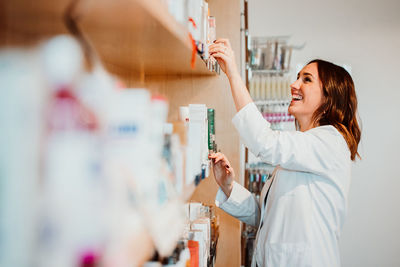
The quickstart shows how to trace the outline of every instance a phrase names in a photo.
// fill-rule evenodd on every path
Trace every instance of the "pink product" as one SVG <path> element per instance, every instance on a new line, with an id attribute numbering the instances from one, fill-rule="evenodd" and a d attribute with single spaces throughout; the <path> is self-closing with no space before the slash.
<path id="1" fill-rule="evenodd" d="M 274 123 L 290 121 L 294 121 L 294 117 L 287 112 L 271 112 L 273 113 L 267 112 L 263 112 L 262 114 L 265 119 L 271 123 Z"/>
<path id="2" fill-rule="evenodd" d="M 87 251 L 81 255 L 80 262 L 80 267 L 88 267 L 97 266 L 98 264 L 99 259 L 98 254 L 93 251 Z"/>

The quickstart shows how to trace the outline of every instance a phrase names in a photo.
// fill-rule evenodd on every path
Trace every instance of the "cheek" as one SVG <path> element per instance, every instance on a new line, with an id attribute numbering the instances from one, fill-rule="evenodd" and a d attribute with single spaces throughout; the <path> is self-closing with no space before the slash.
<path id="1" fill-rule="evenodd" d="M 322 104 L 322 100 L 320 96 L 316 95 L 312 98 L 311 98 L 309 103 L 308 104 L 309 108 L 313 110 L 314 111 Z"/>
<path id="2" fill-rule="evenodd" d="M 319 88 L 314 88 L 314 93 L 310 94 L 307 98 L 307 103 L 306 103 L 309 110 L 314 111 L 319 108 L 323 101 L 323 97 L 322 90 Z"/>

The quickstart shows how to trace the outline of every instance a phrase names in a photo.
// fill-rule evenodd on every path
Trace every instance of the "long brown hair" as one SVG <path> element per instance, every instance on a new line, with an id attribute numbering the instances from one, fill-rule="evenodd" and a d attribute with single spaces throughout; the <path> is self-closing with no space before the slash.
<path id="1" fill-rule="evenodd" d="M 313 120 L 316 125 L 332 125 L 341 133 L 346 141 L 351 153 L 351 160 L 354 161 L 356 156 L 361 157 L 358 153 L 358 146 L 361 136 L 361 132 L 357 118 L 357 98 L 353 81 L 349 73 L 344 68 L 329 62 L 318 59 L 314 59 L 307 64 L 316 63 L 317 65 L 319 78 L 322 83 L 322 88 L 324 97 L 321 106 L 313 113 Z"/>

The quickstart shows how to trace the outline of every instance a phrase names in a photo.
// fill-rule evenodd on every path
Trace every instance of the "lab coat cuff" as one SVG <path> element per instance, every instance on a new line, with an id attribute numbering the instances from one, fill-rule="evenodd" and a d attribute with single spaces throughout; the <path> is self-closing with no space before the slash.
<path id="1" fill-rule="evenodd" d="M 254 155 L 258 156 L 262 147 L 258 144 L 260 143 L 258 139 L 261 133 L 267 131 L 271 131 L 270 127 L 270 123 L 266 120 L 263 117 L 254 103 L 255 102 L 251 102 L 244 107 L 233 117 L 232 122 L 237 130 L 240 136 L 242 141 L 250 150 Z"/>
<path id="2" fill-rule="evenodd" d="M 222 207 L 220 206 L 226 202 L 228 198 L 222 190 L 220 187 L 217 192 L 216 198 L 215 199 L 215 203 L 217 207 Z"/>
<path id="3" fill-rule="evenodd" d="M 232 191 L 228 199 L 228 197 L 227 197 L 220 187 L 219 189 L 216 196 L 215 202 L 216 206 L 222 209 L 226 212 L 234 216 L 236 216 L 237 211 L 241 209 L 241 205 L 251 196 L 251 193 L 242 186 L 236 182 L 233 182 L 233 186 Z"/>

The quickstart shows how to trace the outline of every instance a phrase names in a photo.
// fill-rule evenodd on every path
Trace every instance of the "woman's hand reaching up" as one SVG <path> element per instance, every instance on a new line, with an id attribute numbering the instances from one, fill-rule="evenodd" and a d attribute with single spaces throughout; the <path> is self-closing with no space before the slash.
<path id="1" fill-rule="evenodd" d="M 239 73 L 236 65 L 234 53 L 231 47 L 230 43 L 228 39 L 217 39 L 214 43 L 209 46 L 209 50 L 210 56 L 214 57 L 218 62 L 221 68 L 226 74 L 229 79 L 235 75 L 239 75 Z"/>
<path id="2" fill-rule="evenodd" d="M 210 158 L 212 162 L 213 172 L 217 183 L 228 198 L 230 196 L 233 186 L 234 177 L 235 177 L 234 171 L 225 155 L 219 152 L 218 153 L 214 153 L 209 155 L 209 160 Z"/>
<path id="3" fill-rule="evenodd" d="M 217 39 L 214 43 L 209 46 L 209 50 L 210 56 L 215 58 L 218 62 L 221 68 L 225 73 L 230 82 L 231 90 L 233 98 L 237 111 L 240 111 L 244 106 L 253 101 L 243 81 L 242 80 L 235 61 L 235 56 L 228 39 Z"/>

